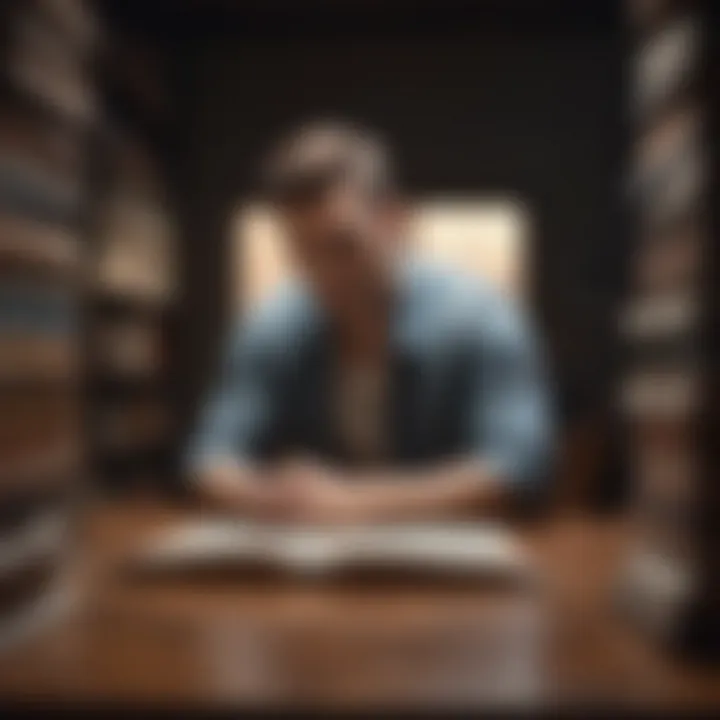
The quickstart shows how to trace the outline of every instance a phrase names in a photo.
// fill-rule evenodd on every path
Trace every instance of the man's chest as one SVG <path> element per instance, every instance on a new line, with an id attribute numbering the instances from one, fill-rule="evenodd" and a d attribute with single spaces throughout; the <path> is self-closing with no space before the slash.
<path id="1" fill-rule="evenodd" d="M 445 353 L 434 355 L 394 356 L 380 366 L 348 368 L 328 360 L 298 366 L 294 375 L 288 379 L 283 405 L 284 434 L 288 442 L 301 448 L 348 459 L 357 458 L 373 461 L 420 461 L 453 452 L 461 442 L 471 393 L 469 369 L 459 354 Z"/>

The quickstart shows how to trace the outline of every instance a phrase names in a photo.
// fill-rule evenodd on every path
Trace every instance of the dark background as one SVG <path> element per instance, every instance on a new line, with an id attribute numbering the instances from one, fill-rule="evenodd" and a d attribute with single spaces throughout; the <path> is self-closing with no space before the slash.
<path id="1" fill-rule="evenodd" d="M 615 309 L 622 296 L 624 263 L 628 250 L 620 193 L 624 145 L 623 90 L 624 37 L 617 2 L 482 0 L 475 2 L 266 2 L 188 1 L 106 3 L 113 24 L 148 41 L 162 53 L 172 92 L 170 120 L 156 136 L 175 190 L 182 228 L 183 304 L 177 321 L 178 388 L 182 427 L 188 428 L 214 365 L 230 307 L 228 237 L 232 212 L 251 191 L 259 158 L 278 134 L 299 121 L 324 115 L 355 120 L 383 132 L 395 150 L 404 182 L 410 193 L 511 193 L 530 204 L 533 227 L 533 304 L 550 353 L 562 424 L 567 430 L 590 419 L 597 431 L 612 436 L 611 411 L 618 363 Z M 616 495 L 618 478 L 606 475 L 600 495 Z"/>

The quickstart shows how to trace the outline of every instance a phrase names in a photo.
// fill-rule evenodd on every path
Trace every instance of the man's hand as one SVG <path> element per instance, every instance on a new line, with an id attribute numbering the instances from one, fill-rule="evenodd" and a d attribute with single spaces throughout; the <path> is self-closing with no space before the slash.
<path id="1" fill-rule="evenodd" d="M 239 466 L 230 460 L 218 464 L 202 473 L 199 485 L 204 500 L 214 509 L 226 512 L 237 513 L 259 519 L 270 520 L 280 517 L 285 513 L 285 504 L 282 495 L 275 484 L 270 482 L 252 467 Z"/>
<path id="2" fill-rule="evenodd" d="M 323 523 L 347 523 L 362 519 L 362 505 L 358 488 L 353 486 L 352 482 L 333 469 L 308 459 L 293 459 L 280 465 L 271 481 L 275 487 L 275 509 L 285 518 L 304 522 Z"/>
<path id="3" fill-rule="evenodd" d="M 360 510 L 356 489 L 336 472 L 327 466 L 306 458 L 295 458 L 261 469 L 239 466 L 231 462 L 216 466 L 203 474 L 201 485 L 205 499 L 219 509 L 245 515 L 262 520 L 270 520 L 327 523 L 345 523 L 354 521 Z"/>

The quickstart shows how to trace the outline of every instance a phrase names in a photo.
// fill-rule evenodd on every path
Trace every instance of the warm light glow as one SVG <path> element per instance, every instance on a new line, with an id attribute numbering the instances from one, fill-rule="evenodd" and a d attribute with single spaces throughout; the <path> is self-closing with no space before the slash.
<path id="1" fill-rule="evenodd" d="M 517 202 L 505 199 L 436 198 L 418 203 L 412 215 L 411 235 L 420 254 L 437 261 L 487 279 L 503 291 L 515 296 L 524 294 L 526 283 L 527 249 L 529 225 L 526 208 Z M 250 204 L 239 210 L 232 234 L 233 250 L 232 284 L 233 302 L 244 308 L 253 307 L 293 273 L 277 222 L 268 208 L 259 204 Z"/>

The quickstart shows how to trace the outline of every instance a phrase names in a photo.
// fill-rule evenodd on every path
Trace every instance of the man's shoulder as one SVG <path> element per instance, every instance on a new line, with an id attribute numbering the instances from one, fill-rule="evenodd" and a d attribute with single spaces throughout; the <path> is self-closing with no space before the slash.
<path id="1" fill-rule="evenodd" d="M 314 332 L 319 326 L 319 315 L 310 295 L 300 283 L 288 282 L 270 296 L 235 321 L 235 333 L 245 345 L 267 353 L 283 353 L 294 350 L 314 336 Z"/>
<path id="2" fill-rule="evenodd" d="M 494 325 L 506 318 L 517 314 L 515 302 L 486 280 L 478 276 L 456 269 L 437 264 L 421 263 L 411 268 L 411 313 L 417 326 L 421 326 L 428 335 L 445 341 L 464 340 L 478 332 L 491 331 Z"/>

